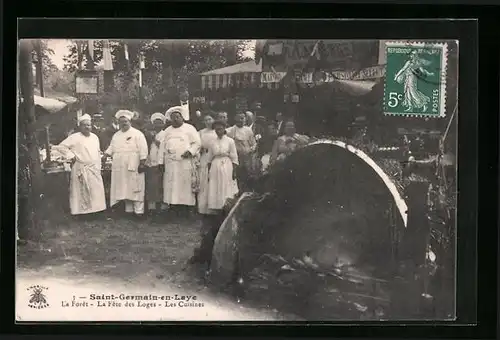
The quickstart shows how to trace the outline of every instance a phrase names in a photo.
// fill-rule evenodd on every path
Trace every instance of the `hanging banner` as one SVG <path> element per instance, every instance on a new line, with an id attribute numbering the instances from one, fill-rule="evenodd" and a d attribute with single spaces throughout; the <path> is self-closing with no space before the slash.
<path id="1" fill-rule="evenodd" d="M 128 62 L 129 59 L 129 55 L 128 46 L 127 44 L 124 44 L 124 54 L 125 58 Z"/>
<path id="2" fill-rule="evenodd" d="M 282 79 L 286 76 L 286 72 L 262 72 L 260 78 L 261 83 L 272 83 L 281 82 Z"/>
<path id="3" fill-rule="evenodd" d="M 309 40 L 268 40 L 266 46 L 263 50 L 263 71 L 270 71 L 270 67 L 275 67 L 279 71 L 285 71 L 286 68 L 303 67 L 312 61 L 321 63 L 324 67 L 349 69 L 359 67 L 364 67 L 377 64 L 378 60 L 379 44 L 379 40 Z M 282 44 L 282 50 L 280 51 L 276 48 L 277 44 Z"/>
<path id="4" fill-rule="evenodd" d="M 139 87 L 143 88 L 143 69 L 145 69 L 145 64 L 144 55 L 141 53 L 140 52 L 138 56 L 139 62 L 138 76 L 139 78 Z"/>
<path id="5" fill-rule="evenodd" d="M 386 56 L 385 47 L 387 40 L 380 40 L 379 43 L 378 65 L 385 65 L 386 63 Z"/>
<path id="6" fill-rule="evenodd" d="M 88 40 L 88 52 L 90 57 L 93 62 L 94 62 L 94 40 Z"/>
<path id="7" fill-rule="evenodd" d="M 146 68 L 145 65 L 145 59 L 143 54 L 141 52 L 139 55 L 139 67 L 141 70 Z"/>
<path id="8" fill-rule="evenodd" d="M 111 71 L 113 70 L 113 66 L 112 59 L 111 51 L 109 43 L 109 40 L 104 40 L 103 43 L 103 69 L 106 71 Z"/>
<path id="9" fill-rule="evenodd" d="M 381 78 L 385 77 L 385 66 L 381 65 L 367 68 L 361 70 L 341 71 L 321 71 L 314 73 L 312 72 L 308 72 L 298 75 L 298 82 L 309 84 L 319 82 L 331 83 L 337 80 L 365 80 Z M 265 84 L 268 83 L 280 83 L 287 74 L 284 72 L 261 72 L 261 83 Z"/>
<path id="10" fill-rule="evenodd" d="M 352 74 L 352 79 L 347 79 L 350 80 L 360 80 L 373 79 L 386 77 L 385 76 L 386 68 L 384 67 L 386 66 L 381 64 L 376 66 L 363 69 L 357 73 L 355 71 L 353 75 Z"/>
<path id="11" fill-rule="evenodd" d="M 77 40 L 76 42 L 77 52 L 77 67 L 79 70 L 82 69 L 83 57 L 83 51 L 82 42 Z"/>
<path id="12" fill-rule="evenodd" d="M 357 70 L 347 71 L 322 71 L 314 73 L 310 72 L 301 74 L 298 79 L 298 82 L 303 83 L 330 83 L 341 80 L 359 80 L 366 80 L 382 78 L 385 76 L 385 66 L 375 66 L 356 71 Z"/>
<path id="13" fill-rule="evenodd" d="M 283 43 L 278 43 L 276 44 L 269 44 L 267 54 L 270 55 L 282 55 L 283 51 Z"/>
<path id="14" fill-rule="evenodd" d="M 182 100 L 180 104 L 180 105 L 182 109 L 181 114 L 183 118 L 185 121 L 189 121 L 190 118 L 189 103 L 188 101 L 183 102 Z"/>
<path id="15" fill-rule="evenodd" d="M 316 54 L 318 49 L 317 40 L 285 40 L 284 45 L 284 49 L 285 61 L 287 65 L 306 64 L 309 60 L 311 56 Z M 354 55 L 354 42 L 345 40 L 323 40 L 322 56 L 328 63 L 336 63 L 348 60 Z"/>

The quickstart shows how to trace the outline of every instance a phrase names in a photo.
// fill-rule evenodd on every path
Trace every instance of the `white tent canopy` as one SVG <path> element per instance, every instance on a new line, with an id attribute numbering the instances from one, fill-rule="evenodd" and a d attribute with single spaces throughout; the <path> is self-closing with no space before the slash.
<path id="1" fill-rule="evenodd" d="M 246 87 L 250 85 L 258 83 L 260 80 L 260 74 L 262 70 L 262 63 L 257 64 L 253 60 L 205 72 L 200 74 L 201 78 L 201 90 L 210 89 L 214 89 L 236 87 Z"/>
<path id="2" fill-rule="evenodd" d="M 51 113 L 54 113 L 59 111 L 63 109 L 67 106 L 67 104 L 61 101 L 55 99 L 47 98 L 35 95 L 34 98 L 34 102 L 36 106 L 39 106 Z"/>
<path id="3" fill-rule="evenodd" d="M 45 89 L 43 98 L 47 98 L 54 99 L 60 101 L 61 101 L 67 104 L 71 104 L 75 103 L 79 100 L 78 99 L 72 96 L 65 93 L 60 92 L 52 90 L 53 89 Z M 34 95 L 37 96 L 41 96 L 39 88 L 35 88 L 34 91 Z"/>
<path id="4" fill-rule="evenodd" d="M 202 76 L 217 75 L 231 74 L 246 73 L 258 73 L 262 72 L 262 63 L 256 64 L 253 60 L 242 63 L 221 68 L 201 73 Z"/>

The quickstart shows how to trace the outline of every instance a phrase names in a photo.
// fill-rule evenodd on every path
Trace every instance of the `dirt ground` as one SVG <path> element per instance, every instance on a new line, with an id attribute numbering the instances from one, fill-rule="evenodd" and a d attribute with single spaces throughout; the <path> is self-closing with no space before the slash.
<path id="1" fill-rule="evenodd" d="M 76 285 L 80 288 L 89 287 L 102 287 L 101 291 L 109 291 L 114 287 L 124 287 L 135 292 L 152 290 L 159 291 L 164 294 L 188 292 L 202 296 L 210 306 L 210 312 L 199 316 L 178 314 L 174 319 L 185 319 L 191 317 L 202 320 L 212 319 L 229 320 L 278 320 L 284 317 L 276 311 L 257 309 L 238 304 L 234 299 L 221 293 L 215 293 L 212 287 L 207 287 L 199 269 L 186 264 L 199 242 L 199 232 L 202 221 L 197 217 L 172 219 L 167 217 L 163 223 L 153 223 L 150 219 L 138 221 L 109 214 L 93 221 L 80 221 L 69 218 L 47 223 L 41 243 L 29 243 L 18 247 L 17 278 L 26 282 L 38 279 L 51 280 L 51 285 Z"/>

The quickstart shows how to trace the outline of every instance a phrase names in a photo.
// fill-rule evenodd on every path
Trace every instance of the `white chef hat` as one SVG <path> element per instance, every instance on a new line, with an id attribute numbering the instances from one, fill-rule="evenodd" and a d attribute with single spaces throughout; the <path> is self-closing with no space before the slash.
<path id="1" fill-rule="evenodd" d="M 171 120 L 171 114 L 175 112 L 179 113 L 182 117 L 183 108 L 180 106 L 175 106 L 170 108 L 166 111 L 165 116 L 167 120 Z"/>
<path id="2" fill-rule="evenodd" d="M 153 122 L 154 124 L 154 121 L 158 119 L 163 121 L 165 124 L 166 116 L 161 113 L 157 112 L 152 114 L 150 119 L 152 124 Z"/>
<path id="3" fill-rule="evenodd" d="M 118 119 L 122 117 L 124 117 L 128 119 L 130 121 L 134 117 L 134 113 L 128 110 L 120 110 L 115 114 L 115 118 Z"/>
<path id="4" fill-rule="evenodd" d="M 90 115 L 89 114 L 85 114 L 81 116 L 78 119 L 78 124 L 79 124 L 83 121 L 87 120 L 91 121 L 92 119 Z"/>

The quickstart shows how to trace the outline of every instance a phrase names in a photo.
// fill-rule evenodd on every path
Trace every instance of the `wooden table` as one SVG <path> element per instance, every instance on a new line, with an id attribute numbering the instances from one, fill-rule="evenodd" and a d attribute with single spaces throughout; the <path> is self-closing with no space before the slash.
<path id="1" fill-rule="evenodd" d="M 53 202 L 56 206 L 58 205 L 63 208 L 64 213 L 70 214 L 69 199 L 69 192 L 71 177 L 71 170 L 69 171 L 61 167 L 51 167 L 49 168 L 42 168 L 45 174 L 44 193 L 49 202 Z M 109 207 L 109 196 L 111 181 L 111 169 L 105 169 L 101 170 L 107 203 Z"/>

